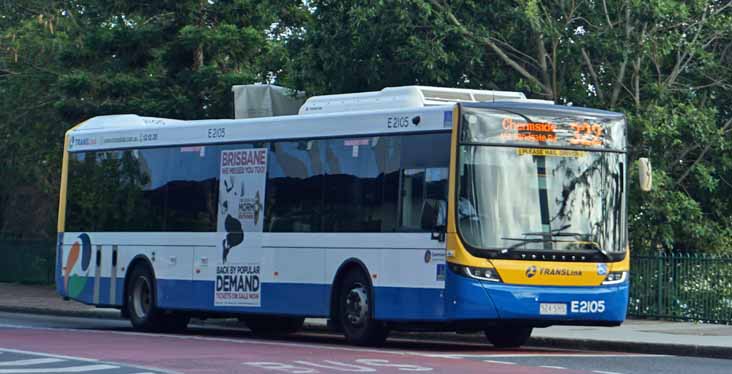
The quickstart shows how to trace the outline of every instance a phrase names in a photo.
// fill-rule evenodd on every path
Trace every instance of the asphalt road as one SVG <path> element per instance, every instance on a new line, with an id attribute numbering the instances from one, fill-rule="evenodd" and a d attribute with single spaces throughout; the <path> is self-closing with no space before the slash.
<path id="1" fill-rule="evenodd" d="M 500 350 L 486 344 L 444 342 L 404 339 L 390 339 L 385 347 L 377 349 L 348 346 L 339 335 L 309 332 L 278 339 L 255 338 L 244 328 L 225 328 L 208 323 L 192 325 L 184 335 L 135 333 L 126 321 L 102 319 L 59 317 L 40 315 L 0 313 L 0 374 L 9 373 L 190 373 L 377 373 L 429 372 L 434 373 L 521 373 L 541 374 L 588 373 L 603 374 L 624 373 L 732 373 L 732 360 L 610 352 L 584 351 L 528 347 L 514 350 Z"/>

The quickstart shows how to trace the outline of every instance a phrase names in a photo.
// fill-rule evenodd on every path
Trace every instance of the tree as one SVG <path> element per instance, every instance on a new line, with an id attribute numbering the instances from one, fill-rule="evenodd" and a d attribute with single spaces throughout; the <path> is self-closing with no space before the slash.
<path id="1" fill-rule="evenodd" d="M 732 192 L 731 158 L 725 154 L 730 144 L 730 68 L 732 26 L 730 1 L 699 0 L 691 2 L 668 0 L 648 2 L 628 0 L 572 1 L 521 0 L 510 2 L 486 2 L 471 0 L 447 0 L 341 1 L 321 0 L 309 2 L 313 13 L 305 31 L 292 39 L 289 45 L 294 62 L 290 76 L 294 85 L 311 93 L 351 92 L 397 85 L 418 84 L 520 90 L 530 95 L 564 104 L 588 106 L 625 112 L 629 121 L 630 161 L 649 154 L 654 161 L 656 188 L 651 194 L 641 194 L 632 180 L 629 203 L 632 246 L 639 251 L 662 249 L 677 250 L 731 251 L 732 206 L 726 197 Z"/>
<path id="2" fill-rule="evenodd" d="M 0 14 L 0 94 L 3 98 L 0 109 L 0 233 L 13 236 L 53 236 L 64 131 L 92 116 L 124 113 L 184 119 L 231 118 L 233 111 L 231 85 L 261 82 L 276 82 L 285 77 L 288 58 L 283 38 L 298 26 L 306 14 L 303 3 L 293 0 L 240 0 L 218 1 L 196 0 L 150 2 L 82 0 L 48 1 L 33 0 L 21 2 L 3 2 Z"/>

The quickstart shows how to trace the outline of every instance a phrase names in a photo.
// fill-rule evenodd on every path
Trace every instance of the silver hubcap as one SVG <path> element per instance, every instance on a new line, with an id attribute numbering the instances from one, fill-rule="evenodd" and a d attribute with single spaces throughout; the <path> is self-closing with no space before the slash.
<path id="1" fill-rule="evenodd" d="M 366 321 L 368 313 L 368 296 L 365 288 L 361 285 L 357 285 L 352 289 L 350 290 L 346 297 L 345 304 L 346 318 L 351 325 L 357 326 L 361 325 Z"/>
<path id="2" fill-rule="evenodd" d="M 149 280 L 145 277 L 140 277 L 136 279 L 133 290 L 133 306 L 136 316 L 140 319 L 145 319 L 149 312 L 152 303 L 151 296 L 151 289 Z"/>

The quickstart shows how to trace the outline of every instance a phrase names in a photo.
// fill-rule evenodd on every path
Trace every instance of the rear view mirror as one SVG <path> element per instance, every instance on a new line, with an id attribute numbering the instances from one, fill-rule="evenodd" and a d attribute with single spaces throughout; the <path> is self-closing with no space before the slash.
<path id="1" fill-rule="evenodd" d="M 645 192 L 651 191 L 652 187 L 652 168 L 650 160 L 647 158 L 638 158 L 638 165 L 639 179 L 640 189 Z"/>

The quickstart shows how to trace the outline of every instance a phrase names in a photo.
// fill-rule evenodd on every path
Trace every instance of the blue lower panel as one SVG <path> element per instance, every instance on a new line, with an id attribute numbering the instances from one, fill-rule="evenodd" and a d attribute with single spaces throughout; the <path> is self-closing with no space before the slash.
<path id="1" fill-rule="evenodd" d="M 313 284 L 267 283 L 262 284 L 260 293 L 261 301 L 261 307 L 247 307 L 243 306 L 229 307 L 214 307 L 214 289 L 215 285 L 213 281 L 162 280 L 157 281 L 158 299 L 158 305 L 163 308 L 175 309 L 206 310 L 221 312 L 248 313 L 290 314 L 308 316 L 327 316 L 329 312 L 329 298 L 330 286 Z"/>
<path id="2" fill-rule="evenodd" d="M 447 319 L 452 320 L 496 319 L 498 316 L 496 309 L 492 300 L 484 288 L 481 281 L 461 276 L 456 274 L 448 269 L 446 283 L 446 303 Z"/>
<path id="3" fill-rule="evenodd" d="M 539 286 L 513 285 L 484 281 L 479 281 L 458 275 L 448 270 L 447 278 L 447 318 L 451 320 L 481 319 L 530 320 L 544 320 L 559 321 L 581 325 L 584 321 L 588 323 L 596 322 L 619 323 L 625 319 L 628 302 L 628 283 L 615 286 L 583 287 Z M 540 303 L 554 303 L 566 305 L 567 315 L 540 315 Z"/>
<path id="4" fill-rule="evenodd" d="M 625 320 L 628 302 L 628 283 L 617 286 L 591 287 L 549 287 L 498 285 L 485 285 L 486 290 L 497 306 L 497 311 L 501 319 L 527 319 L 577 321 L 602 321 L 619 323 Z M 567 313 L 565 316 L 550 315 L 540 315 L 540 303 L 548 303 L 565 304 Z"/>
<path id="5" fill-rule="evenodd" d="M 376 312 L 375 318 L 381 320 L 420 320 L 427 321 L 444 320 L 445 316 L 444 307 L 444 289 L 388 287 L 375 287 Z"/>

